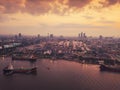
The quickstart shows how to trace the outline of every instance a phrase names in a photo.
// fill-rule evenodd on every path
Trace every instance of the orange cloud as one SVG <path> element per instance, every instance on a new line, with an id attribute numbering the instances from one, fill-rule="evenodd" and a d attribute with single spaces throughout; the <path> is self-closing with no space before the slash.
<path id="1" fill-rule="evenodd" d="M 93 0 L 69 0 L 68 5 L 71 7 L 75 7 L 79 8 L 83 7 L 91 2 Z"/>
<path id="2" fill-rule="evenodd" d="M 108 4 L 109 5 L 113 5 L 117 3 L 120 3 L 120 0 L 107 0 Z"/>
<path id="3" fill-rule="evenodd" d="M 71 11 L 69 10 L 75 11 L 73 10 L 78 10 L 86 6 L 87 5 L 88 5 L 92 2 L 97 0 L 0 0 L 0 13 L 10 13 L 23 12 L 33 14 L 42 14 L 51 12 L 52 13 L 61 14 Z M 107 0 L 101 1 L 103 0 L 98 0 L 100 4 L 104 7 L 107 7 L 115 4 L 120 3 L 120 0 Z"/>
<path id="4" fill-rule="evenodd" d="M 25 0 L 0 0 L 0 6 L 4 7 L 4 11 L 1 13 L 14 13 L 20 11 L 24 6 Z"/>
<path id="5" fill-rule="evenodd" d="M 23 11 L 28 13 L 35 14 L 47 13 L 51 8 L 49 4 L 52 2 L 56 1 L 54 0 L 26 0 L 25 7 Z"/>
<path id="6" fill-rule="evenodd" d="M 102 1 L 98 2 L 104 6 L 102 7 L 106 7 L 120 3 L 120 0 L 105 0 L 105 2 L 100 2 Z"/>
<path id="7" fill-rule="evenodd" d="M 52 7 L 54 4 L 54 10 L 51 12 L 54 13 L 59 13 L 57 14 L 61 13 L 69 11 L 67 10 L 69 9 L 65 7 L 73 8 L 73 7 L 77 8 L 81 8 L 90 3 L 90 1 L 93 1 L 91 0 L 0 0 L 0 10 L 1 10 L 0 12 L 5 13 L 9 13 L 24 12 L 34 14 L 39 14 L 48 13 L 52 8 L 53 10 L 53 7 Z"/>

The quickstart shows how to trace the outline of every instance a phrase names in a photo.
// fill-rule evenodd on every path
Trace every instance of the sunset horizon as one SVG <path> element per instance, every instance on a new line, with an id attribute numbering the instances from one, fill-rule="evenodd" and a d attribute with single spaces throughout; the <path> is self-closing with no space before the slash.
<path id="1" fill-rule="evenodd" d="M 0 82 L 0 90 L 120 90 L 120 0 L 0 0 Z"/>
<path id="2" fill-rule="evenodd" d="M 80 32 L 84 32 L 89 36 L 100 36 L 98 35 L 109 36 L 120 37 L 120 11 L 120 0 L 72 0 L 4 0 L 0 0 L 0 34 L 7 35 L 14 35 L 20 33 L 24 35 L 35 35 L 39 34 L 45 36 L 49 33 L 53 34 L 57 36 L 63 35 L 64 36 L 77 36 Z"/>

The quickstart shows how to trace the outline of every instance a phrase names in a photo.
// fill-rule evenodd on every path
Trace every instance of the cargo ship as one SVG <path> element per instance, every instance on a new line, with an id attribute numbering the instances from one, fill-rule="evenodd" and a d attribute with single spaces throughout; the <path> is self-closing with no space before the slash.
<path id="1" fill-rule="evenodd" d="M 103 71 L 118 72 L 120 73 L 120 65 L 109 65 L 101 64 L 100 66 L 100 70 Z"/>
<path id="2" fill-rule="evenodd" d="M 3 69 L 3 74 L 6 75 L 11 75 L 16 73 L 27 74 L 36 74 L 37 71 L 37 67 L 27 68 L 13 68 L 13 65 L 11 64 L 9 65 Z"/>
<path id="3" fill-rule="evenodd" d="M 36 61 L 38 59 L 32 56 L 12 56 L 12 60 L 23 60 L 32 61 Z"/>

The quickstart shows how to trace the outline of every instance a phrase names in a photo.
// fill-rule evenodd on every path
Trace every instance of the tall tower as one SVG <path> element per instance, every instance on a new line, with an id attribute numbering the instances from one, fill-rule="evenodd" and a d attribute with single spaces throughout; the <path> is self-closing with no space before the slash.
<path id="1" fill-rule="evenodd" d="M 80 32 L 78 35 L 78 38 L 82 37 L 81 36 Z"/>
<path id="2" fill-rule="evenodd" d="M 40 34 L 39 33 L 37 37 L 40 38 Z"/>
<path id="3" fill-rule="evenodd" d="M 83 32 L 81 32 L 81 39 L 83 36 Z"/>
<path id="4" fill-rule="evenodd" d="M 20 39 L 22 36 L 22 34 L 20 33 L 18 35 Z"/>
<path id="5" fill-rule="evenodd" d="M 53 38 L 55 36 L 52 34 L 50 34 L 50 38 Z"/>

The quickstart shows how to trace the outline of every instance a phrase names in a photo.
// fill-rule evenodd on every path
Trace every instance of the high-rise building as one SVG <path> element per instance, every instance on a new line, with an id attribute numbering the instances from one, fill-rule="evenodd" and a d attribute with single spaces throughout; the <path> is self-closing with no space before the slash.
<path id="1" fill-rule="evenodd" d="M 53 34 L 50 34 L 50 38 L 53 38 L 54 37 Z"/>
<path id="2" fill-rule="evenodd" d="M 40 38 L 40 34 L 39 33 L 37 37 Z"/>
<path id="3" fill-rule="evenodd" d="M 78 38 L 82 40 L 83 40 L 87 38 L 86 33 L 82 32 L 78 34 Z"/>
<path id="4" fill-rule="evenodd" d="M 101 35 L 100 34 L 99 39 L 103 39 L 103 36 Z"/>
<path id="5" fill-rule="evenodd" d="M 19 38 L 17 37 L 19 36 L 15 35 L 15 39 Z"/>
<path id="6" fill-rule="evenodd" d="M 82 37 L 81 36 L 80 32 L 78 35 L 78 38 Z"/>
<path id="7" fill-rule="evenodd" d="M 83 32 L 81 32 L 81 39 L 83 36 Z"/>
<path id="8" fill-rule="evenodd" d="M 18 35 L 20 39 L 22 36 L 22 34 L 20 33 Z"/>
<path id="9" fill-rule="evenodd" d="M 83 38 L 86 38 L 86 33 L 83 33 Z"/>

